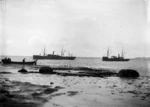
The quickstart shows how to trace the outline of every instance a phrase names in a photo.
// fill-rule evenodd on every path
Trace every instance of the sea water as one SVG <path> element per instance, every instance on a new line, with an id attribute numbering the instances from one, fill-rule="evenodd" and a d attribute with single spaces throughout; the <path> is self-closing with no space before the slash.
<path id="1" fill-rule="evenodd" d="M 102 61 L 102 58 L 98 57 L 78 57 L 74 60 L 39 60 L 37 61 L 37 65 L 31 65 L 25 66 L 25 70 L 26 69 L 29 71 L 38 71 L 39 68 L 36 68 L 36 66 L 43 66 L 58 67 L 86 67 L 96 69 L 102 68 L 115 70 L 117 72 L 121 69 L 133 69 L 138 71 L 141 77 L 150 77 L 150 59 L 148 58 L 136 58 L 129 60 L 131 61 L 117 62 L 112 62 Z M 60 79 L 57 75 L 52 75 L 54 76 L 48 75 L 42 75 L 37 73 L 25 74 L 18 73 L 18 69 L 19 70 L 24 66 L 20 65 L 6 65 L 0 64 L 0 72 L 11 72 L 11 74 L 0 74 L 0 78 L 8 78 L 12 80 L 14 80 L 26 82 L 30 82 L 38 84 L 49 84 L 49 81 L 55 80 L 59 78 Z M 12 61 L 22 61 L 24 57 L 25 59 L 26 57 L 26 61 L 33 61 L 33 58 L 30 56 L 7 56 L 7 57 L 11 58 Z M 6 56 L 1 56 L 0 59 L 5 58 Z M 62 81 L 60 80 L 56 80 L 55 83 L 59 81 Z"/>

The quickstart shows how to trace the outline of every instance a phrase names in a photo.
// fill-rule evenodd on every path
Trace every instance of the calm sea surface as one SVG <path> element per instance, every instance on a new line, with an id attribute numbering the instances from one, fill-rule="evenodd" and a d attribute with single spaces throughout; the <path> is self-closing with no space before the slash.
<path id="1" fill-rule="evenodd" d="M 37 70 L 36 66 L 45 65 L 53 67 L 81 67 L 98 68 L 103 68 L 112 69 L 116 71 L 117 72 L 121 69 L 125 69 L 130 68 L 128 69 L 133 69 L 137 70 L 140 74 L 140 76 L 150 76 L 150 59 L 146 58 L 136 58 L 126 62 L 105 62 L 100 58 L 88 58 L 78 57 L 74 60 L 38 60 L 37 65 L 25 66 L 25 70 L 26 69 L 29 71 L 38 71 L 38 68 Z M 6 65 L 0 64 L 0 72 L 4 72 L 2 71 L 8 72 L 12 72 L 12 74 L 6 74 L 0 75 L 0 79 L 2 77 L 6 77 L 13 80 L 27 81 L 30 82 L 41 84 L 45 83 L 46 84 L 47 79 L 52 79 L 57 78 L 54 76 L 50 78 L 48 75 L 32 74 L 22 74 L 18 73 L 18 70 L 22 68 L 22 65 Z M 25 59 L 26 57 L 26 61 L 33 61 L 33 60 L 31 56 L 6 56 L 9 57 L 14 61 L 22 61 L 24 57 Z M 1 56 L 0 59 L 5 58 L 5 56 Z M 41 82 L 37 81 L 40 79 L 43 81 Z"/>

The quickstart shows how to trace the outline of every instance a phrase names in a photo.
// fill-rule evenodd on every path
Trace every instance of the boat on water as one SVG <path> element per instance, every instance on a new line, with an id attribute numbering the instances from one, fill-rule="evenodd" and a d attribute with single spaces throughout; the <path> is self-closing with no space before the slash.
<path id="1" fill-rule="evenodd" d="M 105 61 L 129 61 L 131 59 L 128 59 L 124 58 L 124 55 L 125 53 L 122 49 L 121 55 L 121 57 L 119 53 L 118 56 L 111 56 L 110 58 L 110 54 L 109 47 L 107 51 L 107 56 L 102 57 L 102 60 Z"/>
<path id="2" fill-rule="evenodd" d="M 54 52 L 51 54 L 46 54 L 46 51 L 44 47 L 44 50 L 43 55 L 33 55 L 33 59 L 46 59 L 59 60 L 74 60 L 76 57 L 71 54 L 67 55 L 69 56 L 64 56 L 64 52 L 65 52 L 62 48 L 61 55 L 58 55 L 54 53 L 56 51 L 52 51 Z"/>
<path id="3" fill-rule="evenodd" d="M 26 61 L 28 62 L 24 61 L 11 61 L 11 59 L 10 58 L 6 59 L 7 58 L 3 59 L 0 61 L 4 64 L 16 64 L 29 65 L 36 65 L 37 60 L 35 61 Z"/>

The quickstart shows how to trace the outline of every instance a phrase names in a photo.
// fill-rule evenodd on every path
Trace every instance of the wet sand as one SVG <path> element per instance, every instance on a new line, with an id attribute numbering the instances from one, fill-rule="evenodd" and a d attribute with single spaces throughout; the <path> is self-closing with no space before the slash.
<path id="1" fill-rule="evenodd" d="M 69 76 L 57 75 L 55 74 L 51 76 L 57 76 L 57 79 L 53 79 L 52 81 L 49 81 L 49 85 L 40 85 L 32 84 L 28 82 L 22 82 L 9 80 L 6 78 L 0 78 L 0 107 L 110 107 L 115 106 L 122 107 L 149 107 L 150 105 L 150 78 L 148 77 L 141 77 L 134 79 L 130 78 L 130 79 L 115 77 L 104 77 L 74 76 Z M 6 73 L 2 75 L 9 75 Z M 58 81 L 60 82 L 58 85 Z"/>
<path id="2" fill-rule="evenodd" d="M 117 77 L 96 78 L 90 77 L 92 78 L 84 77 L 85 78 L 77 77 L 79 78 L 75 77 L 71 78 L 71 77 L 67 79 L 64 79 L 65 88 L 59 91 L 58 94 L 60 96 L 55 96 L 48 102 L 43 105 L 43 107 L 50 107 L 48 106 L 54 107 L 58 106 L 59 107 L 113 107 L 111 106 L 117 107 L 115 106 L 122 107 L 142 107 L 140 106 L 149 107 L 150 105 L 150 88 L 149 84 L 150 80 L 148 78 L 142 79 L 121 79 Z"/>
<path id="3" fill-rule="evenodd" d="M 50 86 L 42 85 L 38 85 L 32 84 L 28 82 L 11 81 L 5 78 L 1 78 L 0 81 L 0 107 L 39 107 L 37 106 L 41 107 L 42 105 L 43 104 L 49 100 L 50 98 L 49 94 L 51 94 L 57 91 L 63 87 L 57 87 L 53 88 Z"/>

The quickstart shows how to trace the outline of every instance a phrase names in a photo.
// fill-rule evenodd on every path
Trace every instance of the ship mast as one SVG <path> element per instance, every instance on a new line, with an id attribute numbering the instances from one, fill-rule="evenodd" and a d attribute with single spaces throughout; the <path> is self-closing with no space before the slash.
<path id="1" fill-rule="evenodd" d="M 46 50 L 44 45 L 43 57 L 44 56 L 46 55 Z"/>
<path id="2" fill-rule="evenodd" d="M 62 56 L 64 56 L 64 53 L 63 48 L 62 46 L 61 55 Z"/>
<path id="3" fill-rule="evenodd" d="M 62 56 L 64 56 L 64 54 L 66 50 L 65 49 L 64 51 L 62 46 L 61 55 Z"/>
<path id="4" fill-rule="evenodd" d="M 109 46 L 107 52 L 107 56 L 108 58 L 110 53 L 109 52 Z"/>
<path id="5" fill-rule="evenodd" d="M 125 52 L 123 50 L 122 48 L 121 57 L 124 58 Z"/>

